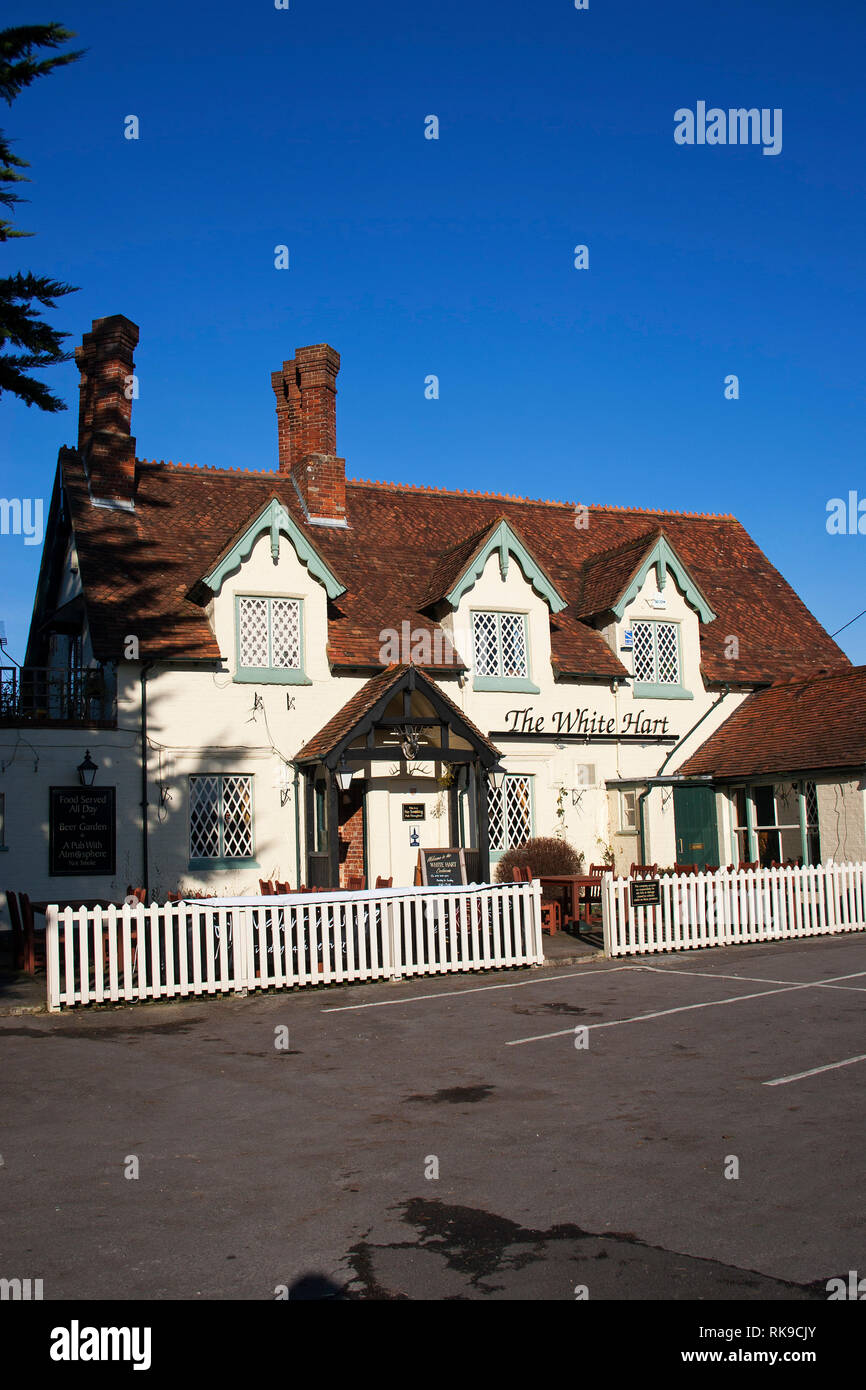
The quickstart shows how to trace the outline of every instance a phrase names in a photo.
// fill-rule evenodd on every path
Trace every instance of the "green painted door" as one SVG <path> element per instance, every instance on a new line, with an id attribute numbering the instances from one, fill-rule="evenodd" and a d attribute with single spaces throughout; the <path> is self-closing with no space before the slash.
<path id="1" fill-rule="evenodd" d="M 699 786 L 686 786 L 674 788 L 674 804 L 677 863 L 696 864 L 699 869 L 718 866 L 719 862 L 715 794 L 711 788 Z"/>

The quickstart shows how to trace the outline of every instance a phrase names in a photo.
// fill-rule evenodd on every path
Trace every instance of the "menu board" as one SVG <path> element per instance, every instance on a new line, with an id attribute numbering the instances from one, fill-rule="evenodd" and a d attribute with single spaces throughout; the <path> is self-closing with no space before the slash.
<path id="1" fill-rule="evenodd" d="M 115 875 L 116 828 L 115 787 L 86 788 L 80 787 L 50 787 L 49 848 L 49 872 L 51 876 L 76 875 Z"/>
<path id="2" fill-rule="evenodd" d="M 446 848 L 444 849 L 420 849 L 419 854 L 419 863 L 422 884 L 430 886 L 454 886 L 467 884 L 467 878 L 463 848 Z"/>

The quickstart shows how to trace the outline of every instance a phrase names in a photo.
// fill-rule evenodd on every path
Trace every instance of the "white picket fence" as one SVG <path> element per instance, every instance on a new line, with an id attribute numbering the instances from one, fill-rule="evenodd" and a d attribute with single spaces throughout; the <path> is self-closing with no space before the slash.
<path id="1" fill-rule="evenodd" d="M 543 963 L 539 882 L 474 886 L 460 889 L 412 888 L 179 902 L 94 909 L 47 908 L 47 983 L 49 1009 L 92 1003 L 150 1000 L 390 978 Z"/>
<path id="2" fill-rule="evenodd" d="M 660 904 L 653 906 L 631 906 L 630 879 L 603 875 L 602 898 L 605 955 L 620 956 L 808 936 L 866 929 L 866 862 L 732 871 L 725 869 L 691 875 L 667 875 L 660 877 Z"/>

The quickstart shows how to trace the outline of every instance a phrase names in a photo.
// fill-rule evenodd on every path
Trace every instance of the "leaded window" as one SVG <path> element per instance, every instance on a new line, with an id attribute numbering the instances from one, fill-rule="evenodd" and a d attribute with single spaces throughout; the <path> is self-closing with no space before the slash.
<path id="1" fill-rule="evenodd" d="M 301 670 L 301 601 L 296 599 L 248 596 L 238 598 L 238 636 L 239 664 L 241 668 Z"/>
<path id="2" fill-rule="evenodd" d="M 528 657 L 528 645 L 525 615 L 517 613 L 477 612 L 472 614 L 473 622 L 475 674 L 484 677 L 527 678 L 529 674 Z"/>
<path id="3" fill-rule="evenodd" d="M 253 854 L 252 809 L 252 776 L 244 774 L 208 774 L 190 776 L 190 859 L 228 859 L 251 858 Z"/>
<path id="4" fill-rule="evenodd" d="M 490 851 L 496 853 L 503 852 L 511 847 L 523 844 L 532 837 L 532 817 L 531 780 L 530 776 L 507 774 L 502 779 L 502 785 L 497 787 L 488 783 L 488 822 Z"/>
<path id="5" fill-rule="evenodd" d="M 636 683 L 660 685 L 679 685 L 681 681 L 678 624 L 653 621 L 633 623 L 634 679 Z"/>

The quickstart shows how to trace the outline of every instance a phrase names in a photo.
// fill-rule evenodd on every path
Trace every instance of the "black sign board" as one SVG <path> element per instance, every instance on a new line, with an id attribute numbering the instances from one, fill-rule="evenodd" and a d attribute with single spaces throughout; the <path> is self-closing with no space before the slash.
<path id="1" fill-rule="evenodd" d="M 422 884 L 430 886 L 454 886 L 466 884 L 467 878 L 463 848 L 447 848 L 445 849 L 420 849 L 419 854 L 419 862 Z"/>
<path id="2" fill-rule="evenodd" d="M 49 848 L 49 873 L 53 876 L 92 875 L 115 875 L 116 830 L 115 787 L 86 788 L 74 787 L 50 787 Z"/>
<path id="3" fill-rule="evenodd" d="M 426 819 L 426 808 L 424 803 L 402 803 L 402 821 L 422 821 Z"/>
<path id="4" fill-rule="evenodd" d="M 660 905 L 660 884 L 658 880 L 652 879 L 644 879 L 642 880 L 633 880 L 631 884 L 631 903 L 633 907 L 639 906 Z"/>

